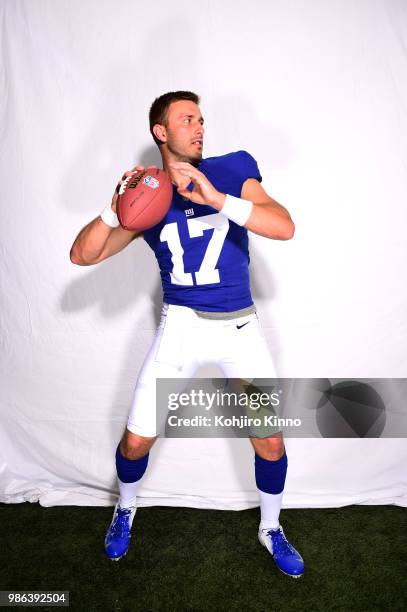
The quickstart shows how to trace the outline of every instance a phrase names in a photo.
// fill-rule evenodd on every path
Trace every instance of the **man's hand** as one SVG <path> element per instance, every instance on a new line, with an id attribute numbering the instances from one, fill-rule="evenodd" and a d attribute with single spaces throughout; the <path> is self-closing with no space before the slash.
<path id="1" fill-rule="evenodd" d="M 189 163 L 183 162 L 172 162 L 168 165 L 179 174 L 191 180 L 186 184 L 179 184 L 177 190 L 180 195 L 186 199 L 198 204 L 207 204 L 212 206 L 219 211 L 222 207 L 226 198 L 226 194 L 219 192 L 212 184 L 203 173 Z M 186 188 L 192 180 L 194 190 L 190 191 Z"/>
<path id="2" fill-rule="evenodd" d="M 132 240 L 138 236 L 142 235 L 142 232 L 126 230 L 120 226 L 112 228 L 105 224 L 102 220 L 99 216 L 89 223 L 80 231 L 71 248 L 70 257 L 72 263 L 79 265 L 91 265 L 96 264 L 124 249 Z M 111 209 L 117 214 L 117 201 L 120 189 L 124 181 L 135 172 L 139 172 L 145 169 L 143 165 L 137 165 L 132 170 L 126 171 L 123 175 L 116 188 L 112 198 Z"/>

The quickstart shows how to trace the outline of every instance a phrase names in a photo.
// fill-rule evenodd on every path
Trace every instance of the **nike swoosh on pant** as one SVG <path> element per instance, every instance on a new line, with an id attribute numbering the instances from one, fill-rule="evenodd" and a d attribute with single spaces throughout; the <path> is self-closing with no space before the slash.
<path id="1" fill-rule="evenodd" d="M 241 325 L 236 325 L 236 328 L 239 329 L 240 329 L 246 325 L 250 323 L 250 321 L 247 322 Z"/>

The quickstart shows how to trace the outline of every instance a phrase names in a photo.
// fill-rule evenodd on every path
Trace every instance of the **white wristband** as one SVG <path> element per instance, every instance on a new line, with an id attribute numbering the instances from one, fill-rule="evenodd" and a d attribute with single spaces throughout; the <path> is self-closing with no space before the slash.
<path id="1" fill-rule="evenodd" d="M 244 226 L 247 222 L 251 214 L 253 207 L 253 202 L 244 199 L 238 198 L 229 194 L 226 194 L 225 202 L 220 212 L 221 213 L 240 226 Z"/>
<path id="2" fill-rule="evenodd" d="M 118 227 L 120 223 L 119 222 L 117 214 L 112 210 L 111 205 L 107 205 L 100 215 L 100 216 L 103 222 L 107 225 L 113 228 L 114 228 Z"/>

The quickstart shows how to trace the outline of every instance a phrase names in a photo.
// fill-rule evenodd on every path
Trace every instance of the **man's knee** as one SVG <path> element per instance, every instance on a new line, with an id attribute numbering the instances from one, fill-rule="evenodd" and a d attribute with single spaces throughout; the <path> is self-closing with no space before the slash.
<path id="1" fill-rule="evenodd" d="M 150 450 L 157 438 L 158 437 L 144 437 L 133 433 L 126 429 L 124 434 L 120 443 L 120 452 L 123 457 L 134 460 L 139 459 L 147 454 Z"/>
<path id="2" fill-rule="evenodd" d="M 261 457 L 270 461 L 276 461 L 282 457 L 285 451 L 284 442 L 282 434 L 278 434 L 274 436 L 269 438 L 250 438 L 255 451 L 257 455 Z"/>

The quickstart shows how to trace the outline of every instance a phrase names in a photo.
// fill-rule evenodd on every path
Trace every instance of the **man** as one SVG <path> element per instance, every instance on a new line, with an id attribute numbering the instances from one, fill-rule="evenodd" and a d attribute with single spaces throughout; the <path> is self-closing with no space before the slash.
<path id="1" fill-rule="evenodd" d="M 154 251 L 160 268 L 164 295 L 163 313 L 156 337 L 139 375 L 126 430 L 115 453 L 120 495 L 105 541 L 106 555 L 116 561 L 127 553 L 139 484 L 147 467 L 149 451 L 157 438 L 155 383 L 157 378 L 189 378 L 202 363 L 215 362 L 228 378 L 275 377 L 274 365 L 259 325 L 249 286 L 247 229 L 268 238 L 287 240 L 293 236 L 294 225 L 287 210 L 267 195 L 260 183 L 261 179 L 256 161 L 245 150 L 203 160 L 204 121 L 199 108 L 199 97 L 191 92 L 180 91 L 164 94 L 155 100 L 150 110 L 150 131 L 159 148 L 164 169 L 170 174 L 173 184 L 173 198 L 169 212 L 159 224 L 144 232 L 144 238 Z M 255 475 L 260 498 L 261 519 L 259 529 L 259 540 L 272 555 L 279 569 L 292 577 L 302 576 L 304 569 L 303 559 L 288 542 L 279 523 L 279 516 L 287 468 L 287 459 L 281 432 L 267 438 L 250 437 L 255 453 Z M 96 264 L 120 251 L 139 234 L 119 227 L 116 211 L 117 189 L 110 205 L 78 234 L 71 250 L 71 262 L 81 265 Z"/>

